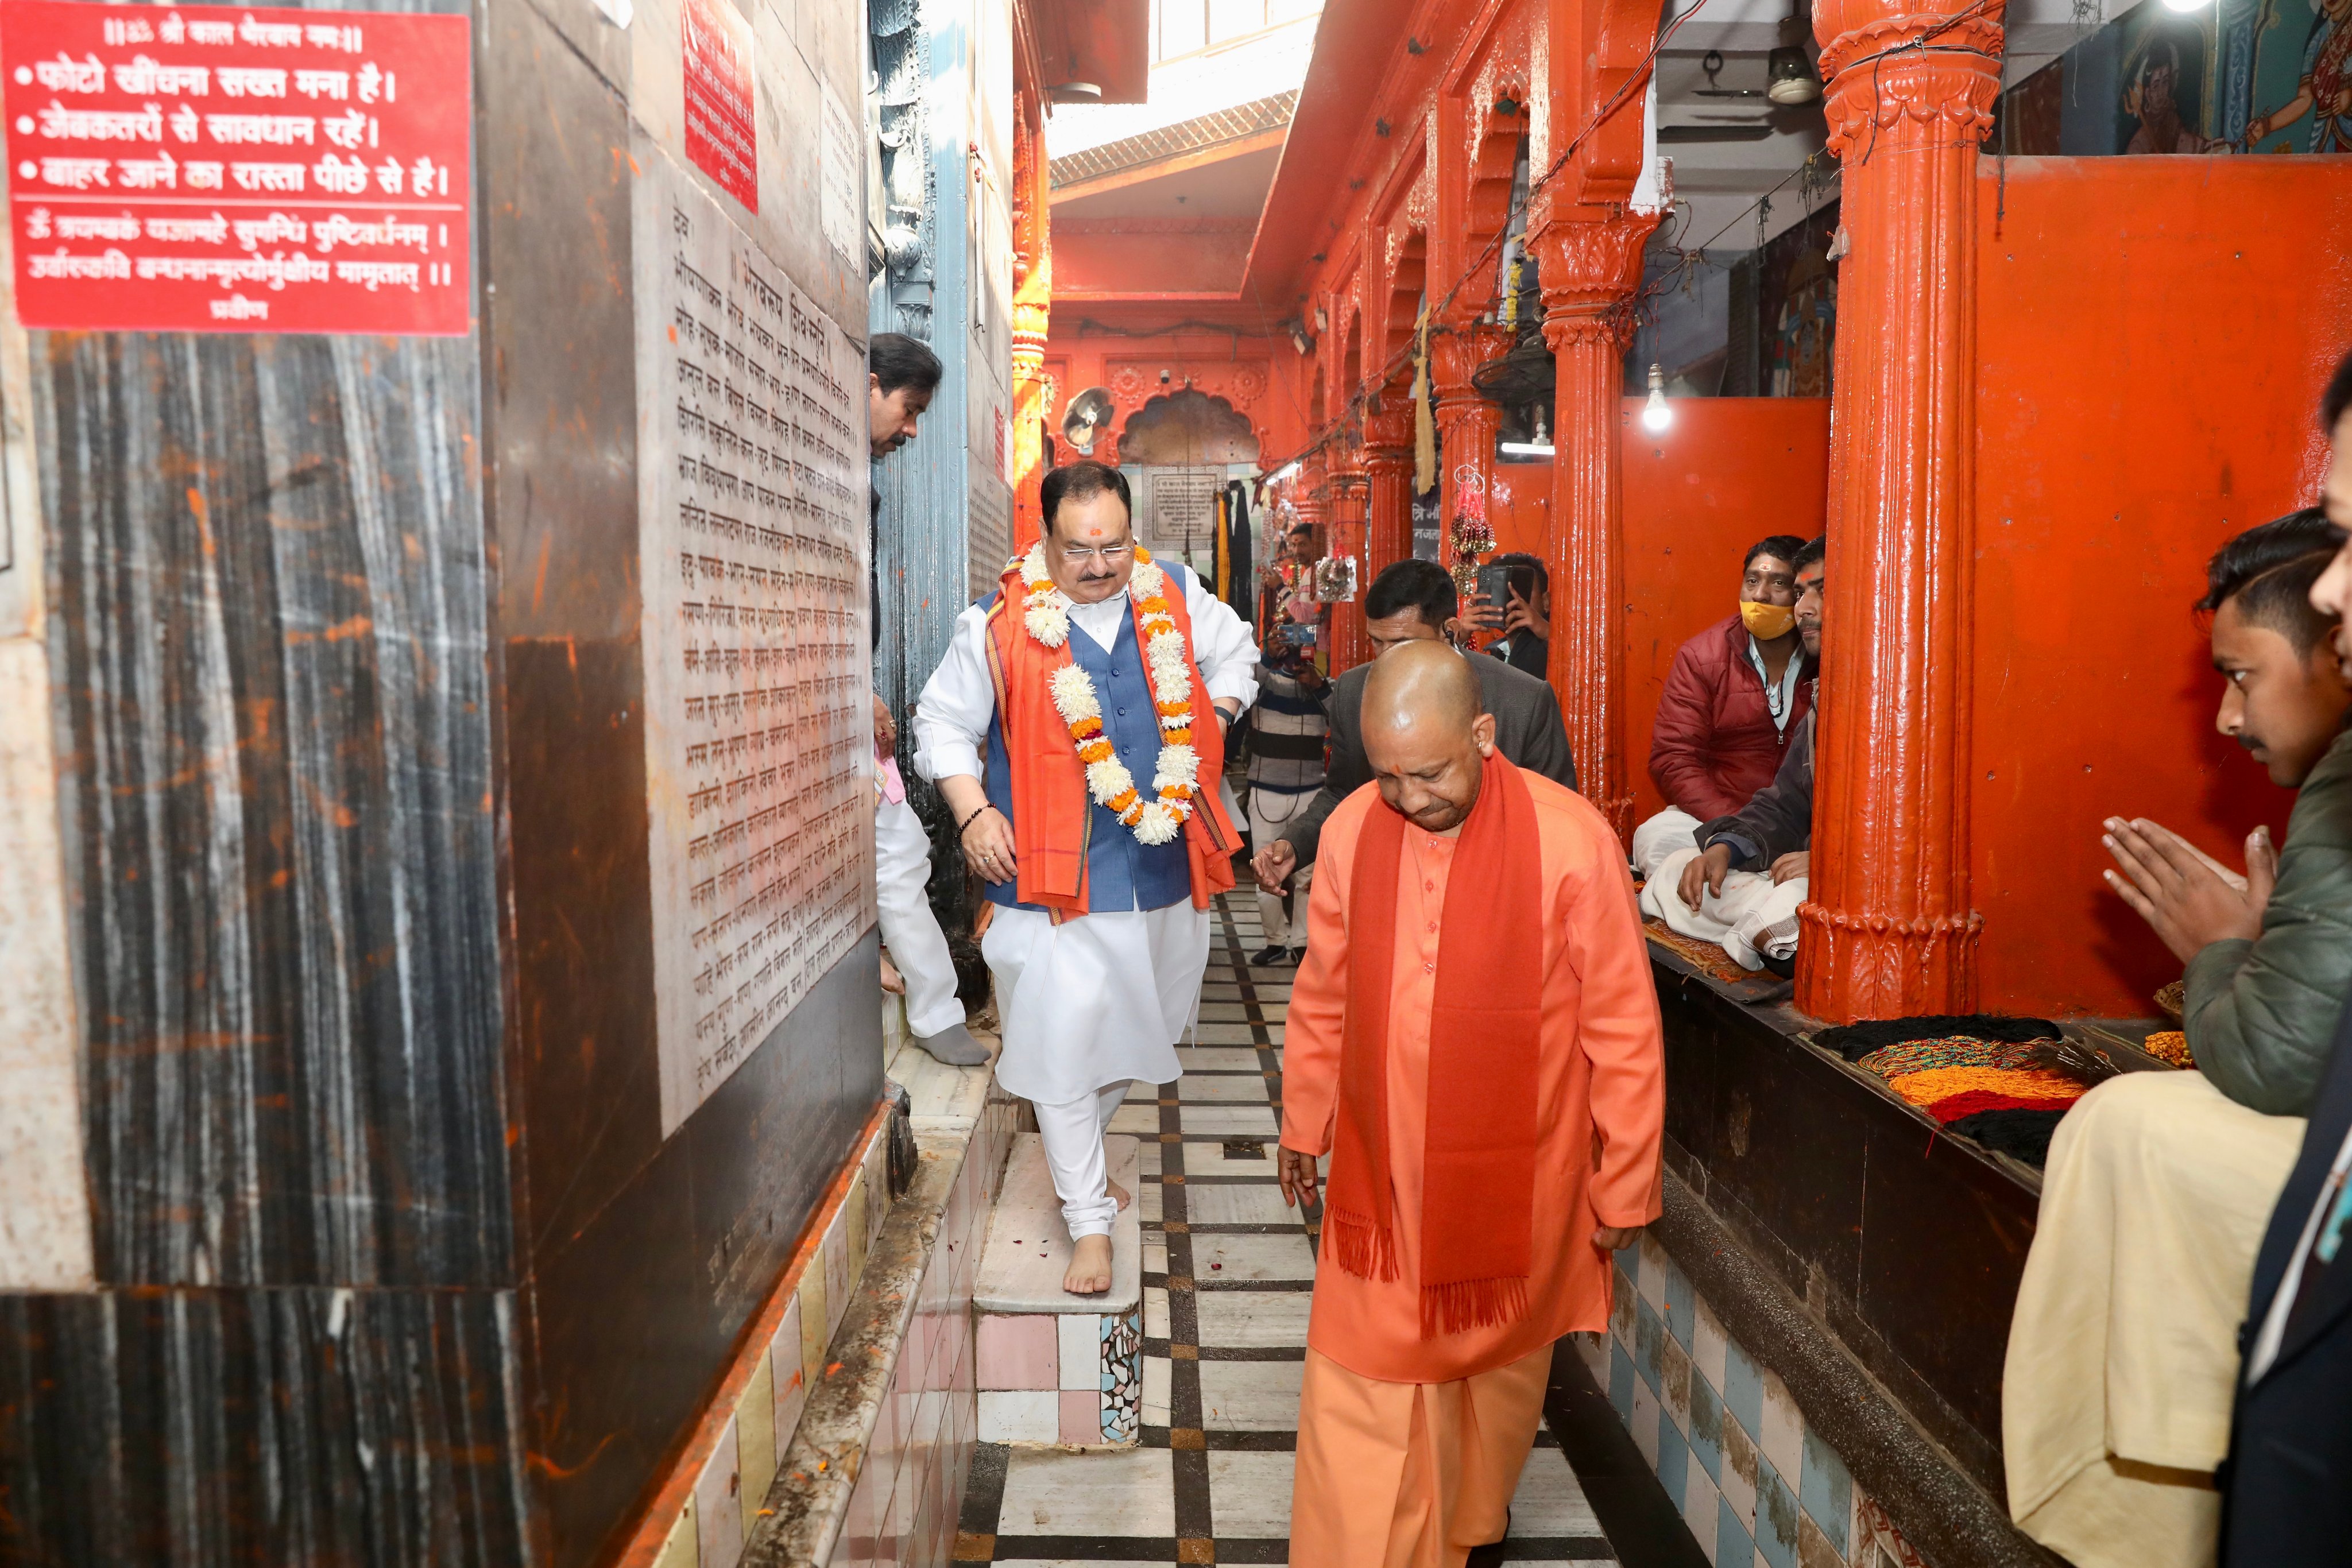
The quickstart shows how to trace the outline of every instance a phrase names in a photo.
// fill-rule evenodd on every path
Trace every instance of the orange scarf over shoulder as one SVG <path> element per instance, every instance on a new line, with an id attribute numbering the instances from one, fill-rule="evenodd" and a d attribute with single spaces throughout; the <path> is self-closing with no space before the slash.
<path id="1" fill-rule="evenodd" d="M 1076 741 L 1052 699 L 1049 680 L 1056 670 L 1074 662 L 1070 646 L 1046 647 L 1025 631 L 1027 591 L 1018 559 L 1002 574 L 1000 601 L 990 622 L 989 650 L 999 717 L 1008 759 L 1017 862 L 1016 896 L 1021 903 L 1045 906 L 1059 917 L 1087 913 L 1087 853 L 1095 810 Z M 1222 806 L 1217 787 L 1224 768 L 1223 732 L 1194 655 L 1191 743 L 1200 760 L 1192 810 L 1183 828 L 1193 907 L 1205 909 L 1213 896 L 1237 883 L 1230 857 L 1241 841 Z M 1191 654 L 1195 647 L 1186 595 L 1173 571 L 1169 571 L 1168 612 Z M 1129 596 L 1139 658 L 1145 641 L 1140 609 Z M 1150 762 L 1137 769 L 1139 788 L 1150 791 Z M 1086 635 L 1073 624 L 1069 637 Z"/>
<path id="2" fill-rule="evenodd" d="M 1518 769 L 1497 750 L 1485 760 L 1480 793 L 1460 833 L 1444 895 L 1429 1031 L 1419 1289 L 1423 1338 L 1516 1320 L 1527 1311 L 1535 1176 L 1544 924 L 1539 839 L 1531 794 Z M 1327 1247 L 1339 1268 L 1362 1279 L 1396 1280 L 1400 1268 L 1392 1219 L 1397 1201 L 1389 1155 L 1388 1061 L 1399 879 L 1406 819 L 1382 803 L 1369 813 L 1352 861 L 1348 926 L 1349 968 L 1337 1121 L 1325 1215 Z"/>

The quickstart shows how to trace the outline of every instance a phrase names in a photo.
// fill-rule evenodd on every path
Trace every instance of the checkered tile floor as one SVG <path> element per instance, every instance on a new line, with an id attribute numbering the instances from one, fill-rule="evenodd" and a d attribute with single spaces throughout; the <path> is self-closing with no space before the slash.
<path id="1" fill-rule="evenodd" d="M 1143 1136 L 1144 1324 L 1143 1438 L 1136 1451 L 1105 1454 L 984 1444 L 976 1451 L 955 1559 L 1042 1568 L 1085 1563 L 1279 1563 L 1286 1561 L 1292 1463 L 1317 1236 L 1314 1218 L 1285 1207 L 1275 1176 L 1283 1030 L 1293 968 L 1249 968 L 1246 957 L 1265 946 L 1254 899 L 1245 894 L 1219 901 L 1195 1045 L 1179 1049 L 1184 1076 L 1173 1086 L 1138 1085 L 1110 1130 Z M 1616 1561 L 1559 1442 L 1549 1428 L 1539 1437 L 1514 1503 L 1509 1561 L 1519 1563 Z"/>

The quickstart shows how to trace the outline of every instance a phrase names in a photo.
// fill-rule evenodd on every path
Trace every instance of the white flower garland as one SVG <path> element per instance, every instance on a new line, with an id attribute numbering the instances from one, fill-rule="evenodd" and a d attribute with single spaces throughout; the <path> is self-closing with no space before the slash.
<path id="1" fill-rule="evenodd" d="M 1090 677 L 1074 660 L 1055 669 L 1048 680 L 1051 699 L 1076 742 L 1092 800 L 1112 811 L 1145 844 L 1157 845 L 1175 840 L 1192 812 L 1201 761 L 1191 743 L 1192 660 L 1166 601 L 1167 576 L 1139 548 L 1127 592 L 1139 608 L 1146 664 L 1162 737 L 1152 782 L 1154 799 L 1145 800 L 1104 730 L 1099 702 Z M 1040 543 L 1019 562 L 1026 591 L 1024 624 L 1029 635 L 1045 648 L 1064 648 L 1068 642 L 1070 601 L 1052 581 Z"/>

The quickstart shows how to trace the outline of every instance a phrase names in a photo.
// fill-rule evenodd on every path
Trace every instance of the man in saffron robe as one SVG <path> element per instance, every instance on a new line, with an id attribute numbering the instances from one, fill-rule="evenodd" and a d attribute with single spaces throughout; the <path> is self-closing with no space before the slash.
<path id="1" fill-rule="evenodd" d="M 963 851 L 992 906 L 982 942 L 1003 1023 L 997 1081 L 1032 1102 L 1074 1249 L 1064 1288 L 1096 1294 L 1111 1286 L 1111 1228 L 1129 1196 L 1108 1184 L 1103 1132 L 1133 1082 L 1170 1082 L 1181 1071 L 1172 1046 L 1192 1024 L 1207 958 L 1210 899 L 1235 884 L 1231 858 L 1241 838 L 1219 800 L 1225 725 L 1255 699 L 1257 653 L 1248 625 L 1183 566 L 1150 560 L 1132 539 L 1128 483 L 1117 468 L 1086 461 L 1051 470 L 1041 486 L 1045 537 L 1003 572 L 999 591 L 961 613 L 945 658 L 918 703 L 918 765 L 952 810 Z"/>
<path id="2" fill-rule="evenodd" d="M 1314 1201 L 1319 1155 L 1331 1155 L 1297 1437 L 1290 1562 L 1297 1568 L 1454 1568 L 1507 1532 L 1508 1503 L 1536 1434 L 1555 1340 L 1609 1322 L 1609 1258 L 1660 1213 L 1664 1079 L 1660 1015 L 1623 850 L 1601 814 L 1581 797 L 1501 756 L 1471 667 L 1442 643 L 1412 643 L 1377 661 L 1363 695 L 1363 740 L 1376 781 L 1349 796 L 1325 823 L 1310 907 L 1310 943 L 1287 1011 L 1279 1172 L 1286 1201 Z"/>

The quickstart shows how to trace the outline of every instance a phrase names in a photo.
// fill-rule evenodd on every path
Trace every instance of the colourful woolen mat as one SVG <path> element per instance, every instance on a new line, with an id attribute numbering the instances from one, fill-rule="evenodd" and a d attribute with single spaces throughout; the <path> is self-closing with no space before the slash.
<path id="1" fill-rule="evenodd" d="M 1889 1078 L 1889 1087 L 1902 1099 L 1923 1109 L 1942 1124 L 1981 1111 L 2000 1109 L 2064 1109 L 2083 1095 L 2086 1087 L 2069 1075 L 2040 1068 L 1974 1066 L 1938 1068 Z"/>
<path id="2" fill-rule="evenodd" d="M 2067 1073 L 2035 1064 L 2036 1052 L 2057 1040 L 2055 1029 L 2036 1039 L 2035 1020 L 2009 1020 L 1990 1038 L 1953 1031 L 1923 1038 L 1919 1027 L 1931 1020 L 1913 1020 L 1856 1031 L 1829 1044 L 1843 1047 L 1855 1065 L 1884 1079 L 1897 1096 L 1923 1110 L 1948 1132 L 2038 1167 L 2045 1165 L 2050 1141 L 2065 1111 L 2086 1092 L 2087 1085 Z M 1945 1025 L 1977 1021 L 1949 1018 L 1931 1021 Z"/>

